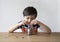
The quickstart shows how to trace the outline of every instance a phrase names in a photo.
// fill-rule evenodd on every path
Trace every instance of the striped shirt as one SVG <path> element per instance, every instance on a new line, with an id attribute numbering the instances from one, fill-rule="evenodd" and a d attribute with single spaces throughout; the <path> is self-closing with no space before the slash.
<path id="1" fill-rule="evenodd" d="M 29 27 L 29 25 L 27 24 L 25 24 L 20 26 L 17 28 L 21 28 L 22 32 L 27 32 L 27 31 Z M 32 24 L 33 32 L 37 32 L 37 31 L 40 26 L 39 24 Z M 20 23 L 19 21 L 18 23 Z"/>

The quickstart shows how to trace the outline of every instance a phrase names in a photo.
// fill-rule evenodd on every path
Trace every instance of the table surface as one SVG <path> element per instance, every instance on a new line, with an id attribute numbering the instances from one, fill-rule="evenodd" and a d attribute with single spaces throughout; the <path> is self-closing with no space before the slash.
<path id="1" fill-rule="evenodd" d="M 0 42 L 60 42 L 60 33 L 53 33 L 49 34 L 43 33 L 37 33 L 36 35 L 32 35 L 30 36 L 25 33 L 16 32 L 12 33 L 2 32 L 0 32 Z"/>

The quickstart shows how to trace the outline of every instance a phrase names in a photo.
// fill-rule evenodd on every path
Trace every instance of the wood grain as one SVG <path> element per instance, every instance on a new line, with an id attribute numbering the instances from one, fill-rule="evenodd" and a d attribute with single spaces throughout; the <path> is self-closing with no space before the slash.
<path id="1" fill-rule="evenodd" d="M 30 36 L 25 33 L 16 32 L 12 33 L 2 32 L 0 32 L 0 42 L 60 42 L 60 33 L 57 32 L 49 34 L 43 33 L 38 33 L 34 35 L 32 35 Z"/>

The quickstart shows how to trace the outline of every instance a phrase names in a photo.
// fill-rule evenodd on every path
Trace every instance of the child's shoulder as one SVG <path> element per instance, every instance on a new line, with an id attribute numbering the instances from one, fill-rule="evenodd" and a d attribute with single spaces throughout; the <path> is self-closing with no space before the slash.
<path id="1" fill-rule="evenodd" d="M 20 25 L 25 24 L 23 20 L 22 20 L 17 23 Z"/>
<path id="2" fill-rule="evenodd" d="M 17 23 L 19 23 L 23 22 L 23 20 L 21 20 Z"/>
<path id="3" fill-rule="evenodd" d="M 24 23 L 24 20 L 21 20 L 17 23 Z"/>

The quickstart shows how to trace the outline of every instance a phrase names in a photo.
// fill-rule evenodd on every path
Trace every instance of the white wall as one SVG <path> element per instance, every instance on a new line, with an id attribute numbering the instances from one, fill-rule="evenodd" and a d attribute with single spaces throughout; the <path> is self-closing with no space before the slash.
<path id="1" fill-rule="evenodd" d="M 23 19 L 22 13 L 24 8 L 28 6 L 33 6 L 37 9 L 38 13 L 37 21 L 38 20 L 39 20 L 43 22 L 43 23 L 47 25 L 51 28 L 52 32 L 60 32 L 60 21 L 59 17 L 60 13 L 59 10 L 60 12 L 60 0 L 0 0 L 0 32 L 7 32 L 10 27 L 17 23 L 22 19 Z M 18 29 L 18 31 L 19 31 L 19 30 Z"/>

